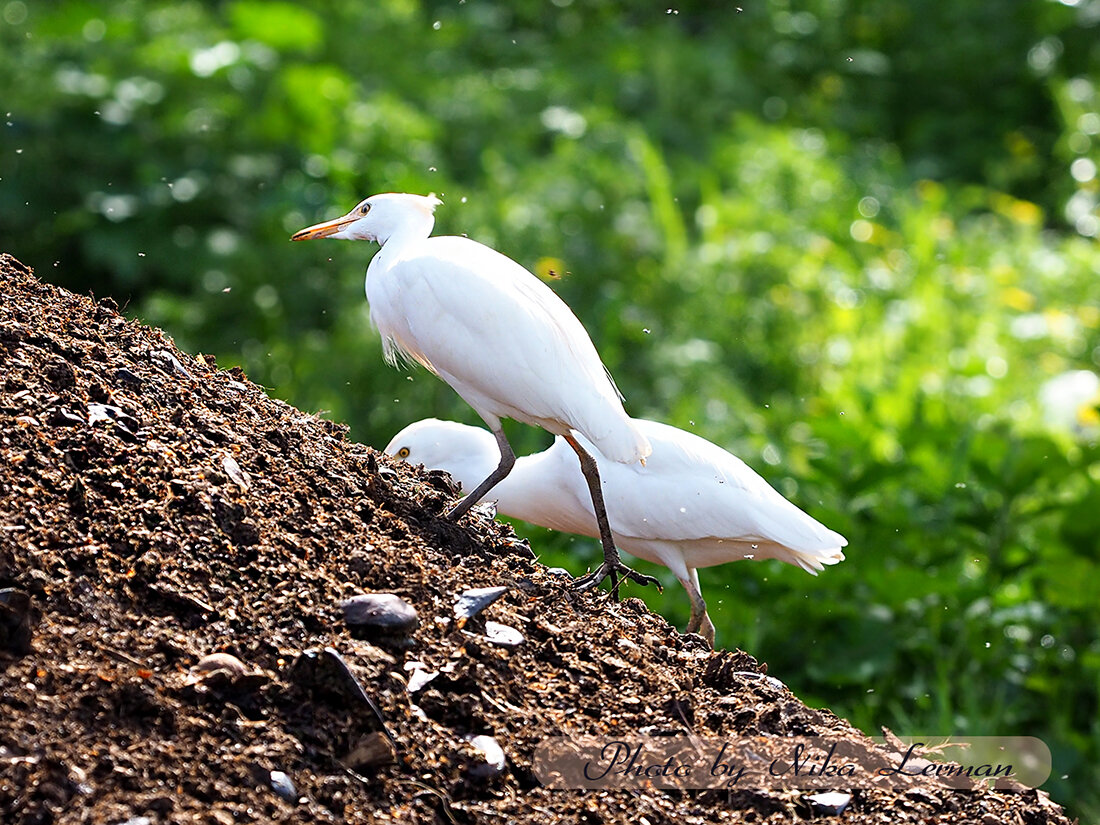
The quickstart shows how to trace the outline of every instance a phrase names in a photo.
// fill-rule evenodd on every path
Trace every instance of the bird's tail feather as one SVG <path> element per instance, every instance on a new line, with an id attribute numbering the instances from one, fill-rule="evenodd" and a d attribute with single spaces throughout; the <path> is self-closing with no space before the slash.
<path id="1" fill-rule="evenodd" d="M 843 551 L 838 547 L 827 550 L 801 551 L 783 547 L 777 548 L 776 557 L 784 561 L 799 567 L 815 576 L 827 566 L 837 564 L 845 559 Z"/>

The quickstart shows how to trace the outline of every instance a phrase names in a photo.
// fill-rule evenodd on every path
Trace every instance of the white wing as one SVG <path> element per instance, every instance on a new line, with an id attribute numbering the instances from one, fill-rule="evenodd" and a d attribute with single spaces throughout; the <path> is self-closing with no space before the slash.
<path id="1" fill-rule="evenodd" d="M 684 541 L 704 539 L 735 540 L 778 544 L 797 551 L 825 551 L 844 547 L 848 542 L 788 501 L 740 459 L 712 443 L 690 433 L 660 423 L 635 419 L 635 423 L 650 441 L 653 450 L 644 468 L 600 462 L 609 519 L 613 530 L 621 535 L 653 540 Z"/>
<path id="2" fill-rule="evenodd" d="M 368 269 L 367 290 L 372 319 L 381 334 L 402 352 L 442 377 L 483 416 L 510 417 L 560 434 L 574 428 L 586 435 L 609 456 L 620 461 L 634 461 L 648 453 L 644 438 L 633 427 L 586 331 L 572 312 L 548 287 L 508 257 L 466 238 L 436 237 L 401 249 L 400 257 L 387 259 L 385 246 Z"/>

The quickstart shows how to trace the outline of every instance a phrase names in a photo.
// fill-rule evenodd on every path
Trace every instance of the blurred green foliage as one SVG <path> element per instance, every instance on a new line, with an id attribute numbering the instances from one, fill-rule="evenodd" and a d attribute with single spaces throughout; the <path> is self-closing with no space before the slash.
<path id="1" fill-rule="evenodd" d="M 1100 454 L 1095 399 L 1049 393 L 1045 418 L 1039 396 L 1045 381 L 1100 364 L 1100 0 L 960 0 L 954 3 L 840 0 L 643 7 L 597 0 L 328 3 L 87 0 L 58 4 L 0 0 L 0 246 L 66 287 L 112 295 L 192 351 L 213 352 L 296 405 L 352 423 L 354 437 L 380 446 L 405 423 L 431 415 L 477 422 L 447 386 L 424 373 L 385 368 L 362 294 L 366 244 L 287 244 L 288 234 L 380 190 L 440 193 L 439 230 L 478 238 L 545 274 L 586 324 L 635 413 L 689 428 L 737 452 L 789 497 L 850 539 L 848 561 L 815 579 L 775 564 L 738 564 L 702 572 L 720 643 L 753 651 L 808 701 L 825 704 L 873 734 L 883 724 L 903 733 L 1033 734 L 1054 750 L 1053 794 L 1080 815 L 1100 817 L 1100 608 Z M 594 543 L 523 527 L 546 559 L 577 571 L 596 558 Z M 649 602 L 683 625 L 687 602 L 674 586 Z M 542 434 L 513 427 L 516 446 L 530 452 L 548 443 Z"/>

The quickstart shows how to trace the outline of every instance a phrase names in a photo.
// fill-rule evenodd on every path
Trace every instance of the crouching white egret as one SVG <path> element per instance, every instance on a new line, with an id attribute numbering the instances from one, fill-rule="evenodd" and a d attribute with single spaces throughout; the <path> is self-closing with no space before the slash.
<path id="1" fill-rule="evenodd" d="M 669 567 L 686 589 L 692 606 L 687 632 L 698 632 L 713 644 L 715 631 L 700 590 L 697 569 L 743 559 L 778 559 L 813 573 L 843 560 L 847 540 L 790 503 L 738 457 L 696 435 L 662 423 L 635 419 L 634 424 L 647 438 L 653 450 L 645 465 L 626 465 L 607 461 L 594 451 L 600 466 L 611 530 L 618 545 L 637 557 Z M 492 491 L 500 513 L 553 529 L 588 536 L 598 536 L 597 522 L 566 442 L 560 436 L 548 450 L 518 459 L 512 474 Z M 429 418 L 406 427 L 391 440 L 385 452 L 409 462 L 449 472 L 464 487 L 495 463 L 493 436 L 480 428 Z M 577 437 L 584 447 L 590 447 L 584 437 Z"/>
<path id="2" fill-rule="evenodd" d="M 582 324 L 561 299 L 539 279 L 503 254 L 465 237 L 432 236 L 436 197 L 390 193 L 370 196 L 344 216 L 303 229 L 292 236 L 294 241 L 328 238 L 375 241 L 382 246 L 367 268 L 366 290 L 371 320 L 382 336 L 386 359 L 395 364 L 401 356 L 419 363 L 448 383 L 485 421 L 495 437 L 497 455 L 480 484 L 446 514 L 456 521 L 512 470 L 516 457 L 500 425 L 503 417 L 542 427 L 563 438 L 579 459 L 599 527 L 605 557 L 599 568 L 576 582 L 578 589 L 589 589 L 609 576 L 617 596 L 619 573 L 641 584 L 658 582 L 623 565 L 608 525 L 593 447 L 615 463 L 640 464 L 651 451 L 648 442 L 625 413 L 620 396 Z M 573 431 L 588 439 L 583 447 Z"/>

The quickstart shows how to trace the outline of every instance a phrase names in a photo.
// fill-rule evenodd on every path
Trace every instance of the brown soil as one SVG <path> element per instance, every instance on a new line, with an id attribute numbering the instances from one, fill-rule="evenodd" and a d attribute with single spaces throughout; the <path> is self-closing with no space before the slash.
<path id="1" fill-rule="evenodd" d="M 605 591 L 576 596 L 503 526 L 478 513 L 453 526 L 439 517 L 453 493 L 445 476 L 414 471 L 345 438 L 346 429 L 273 400 L 237 370 L 219 371 L 211 358 L 184 355 L 166 335 L 123 318 L 110 298 L 97 302 L 39 282 L 18 260 L 0 255 L 0 591 L 8 594 L 0 607 L 0 823 L 368 822 L 633 823 L 788 822 L 810 818 L 855 822 L 1064 823 L 1061 811 L 1040 792 L 855 790 L 846 812 L 834 817 L 815 812 L 800 791 L 568 791 L 545 789 L 532 774 L 532 753 L 546 737 L 571 731 L 602 735 L 647 731 L 705 736 L 820 734 L 868 747 L 862 734 L 830 713 L 808 708 L 744 652 L 711 652 L 699 638 L 682 636 L 635 598 L 616 603 Z M 361 640 L 348 631 L 339 602 L 369 592 L 395 592 L 416 607 L 421 621 L 408 640 Z M 456 596 L 469 587 L 509 587 L 505 596 L 460 629 L 454 618 Z M 467 737 L 489 734 L 503 747 L 507 764 L 496 773 Z M 485 618 L 521 631 L 524 643 L 510 648 L 487 640 Z M 246 671 L 194 669 L 202 658 L 221 651 L 240 658 Z M 411 661 L 440 675 L 410 696 Z M 295 790 L 276 793 L 271 772 L 285 772 Z M 391 752 L 369 700 L 374 700 L 397 747 Z"/>

